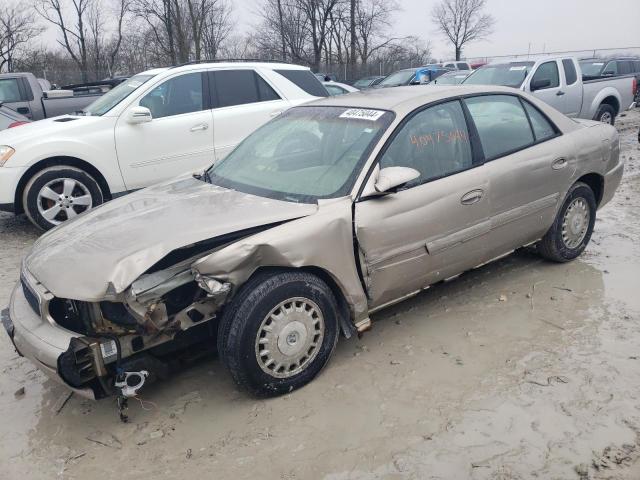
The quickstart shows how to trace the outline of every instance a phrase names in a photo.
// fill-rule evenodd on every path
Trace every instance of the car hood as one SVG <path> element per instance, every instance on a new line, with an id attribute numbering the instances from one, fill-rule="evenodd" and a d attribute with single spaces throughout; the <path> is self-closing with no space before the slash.
<path id="1" fill-rule="evenodd" d="M 288 202 L 251 195 L 213 185 L 189 176 L 157 185 L 111 201 L 52 230 L 36 241 L 23 266 L 43 285 L 57 297 L 88 301 L 97 301 L 124 291 L 130 284 L 157 262 L 174 250 L 234 232 L 308 216 L 317 211 L 317 205 Z"/>
<path id="2" fill-rule="evenodd" d="M 34 137 L 41 139 L 49 138 L 52 136 L 68 135 L 76 133 L 76 131 L 101 122 L 104 123 L 104 117 L 92 116 L 80 116 L 65 115 L 36 121 L 23 125 L 18 128 L 5 129 L 0 132 L 0 144 L 15 147 L 24 142 L 34 142 Z"/>

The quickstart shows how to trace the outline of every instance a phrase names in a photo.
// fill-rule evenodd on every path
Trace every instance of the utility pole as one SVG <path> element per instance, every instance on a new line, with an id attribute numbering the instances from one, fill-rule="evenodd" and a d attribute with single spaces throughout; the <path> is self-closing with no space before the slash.
<path id="1" fill-rule="evenodd" d="M 356 64 L 356 14 L 357 0 L 351 0 L 350 11 L 350 74 L 350 80 L 355 80 Z"/>

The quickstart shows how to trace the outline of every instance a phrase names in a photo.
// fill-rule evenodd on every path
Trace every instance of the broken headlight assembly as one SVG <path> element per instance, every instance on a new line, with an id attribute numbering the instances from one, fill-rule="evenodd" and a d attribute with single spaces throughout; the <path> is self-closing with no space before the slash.
<path id="1" fill-rule="evenodd" d="M 199 287 L 206 292 L 209 297 L 214 297 L 217 299 L 223 299 L 231 292 L 231 284 L 226 282 L 222 282 L 212 277 L 195 272 L 194 273 L 194 278 Z"/>

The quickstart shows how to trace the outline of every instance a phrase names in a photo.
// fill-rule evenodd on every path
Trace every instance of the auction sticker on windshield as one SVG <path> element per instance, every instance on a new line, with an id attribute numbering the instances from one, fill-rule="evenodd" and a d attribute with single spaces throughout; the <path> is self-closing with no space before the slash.
<path id="1" fill-rule="evenodd" d="M 361 119 L 373 121 L 377 121 L 385 112 L 380 110 L 368 109 L 348 109 L 339 116 L 339 118 L 356 119 Z"/>

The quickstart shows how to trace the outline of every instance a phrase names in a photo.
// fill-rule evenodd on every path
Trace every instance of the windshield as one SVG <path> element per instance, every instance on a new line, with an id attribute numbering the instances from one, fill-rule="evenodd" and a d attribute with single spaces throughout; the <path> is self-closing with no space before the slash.
<path id="1" fill-rule="evenodd" d="M 86 107 L 83 111 L 87 116 L 102 116 L 118 104 L 133 92 L 150 79 L 156 75 L 147 74 L 145 75 L 136 75 L 123 82 L 108 92 Z"/>
<path id="2" fill-rule="evenodd" d="M 391 74 L 382 80 L 378 85 L 385 86 L 395 86 L 407 84 L 415 75 L 415 70 L 401 70 Z"/>
<path id="3" fill-rule="evenodd" d="M 583 75 L 592 76 L 599 76 L 604 66 L 604 62 L 592 61 L 586 61 L 584 62 L 580 62 L 580 65 Z"/>
<path id="4" fill-rule="evenodd" d="M 289 201 L 311 203 L 320 198 L 336 198 L 349 194 L 366 158 L 394 117 L 393 113 L 381 110 L 340 107 L 318 107 L 307 106 L 290 109 L 280 117 L 266 124 L 248 137 L 224 159 L 210 168 L 208 172 L 211 183 L 246 193 Z"/>
<path id="5" fill-rule="evenodd" d="M 434 80 L 434 83 L 438 85 L 457 85 L 463 82 L 467 75 L 465 74 L 457 74 L 453 75 L 445 74 Z"/>
<path id="6" fill-rule="evenodd" d="M 369 86 L 375 78 L 364 78 L 357 81 L 353 84 L 354 87 L 359 88 Z"/>
<path id="7" fill-rule="evenodd" d="M 488 65 L 480 68 L 466 78 L 463 83 L 477 85 L 498 85 L 519 88 L 528 74 L 535 62 L 512 62 L 514 63 L 492 65 Z"/>

